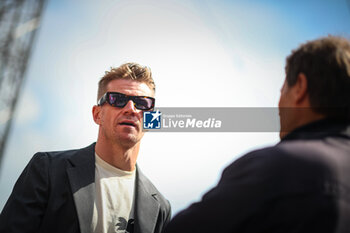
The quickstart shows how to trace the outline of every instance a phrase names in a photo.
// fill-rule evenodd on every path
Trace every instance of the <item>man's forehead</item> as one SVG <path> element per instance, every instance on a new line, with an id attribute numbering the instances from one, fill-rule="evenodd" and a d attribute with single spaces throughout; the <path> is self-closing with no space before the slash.
<path id="1" fill-rule="evenodd" d="M 107 86 L 107 91 L 113 92 L 111 91 L 120 92 L 129 95 L 149 96 L 154 96 L 154 91 L 144 82 L 140 82 L 135 80 L 123 79 L 117 79 L 109 82 Z"/>

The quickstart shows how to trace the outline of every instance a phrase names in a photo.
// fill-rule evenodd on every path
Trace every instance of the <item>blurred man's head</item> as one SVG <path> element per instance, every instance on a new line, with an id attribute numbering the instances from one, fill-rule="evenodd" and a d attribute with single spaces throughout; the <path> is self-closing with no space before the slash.
<path id="1" fill-rule="evenodd" d="M 349 115 L 350 101 L 350 41 L 344 38 L 331 36 L 308 42 L 302 45 L 297 49 L 293 51 L 291 55 L 287 57 L 286 64 L 286 79 L 281 91 L 281 96 L 279 104 L 280 111 L 281 131 L 280 136 L 282 138 L 290 131 L 304 124 L 326 117 L 341 119 L 348 119 Z"/>

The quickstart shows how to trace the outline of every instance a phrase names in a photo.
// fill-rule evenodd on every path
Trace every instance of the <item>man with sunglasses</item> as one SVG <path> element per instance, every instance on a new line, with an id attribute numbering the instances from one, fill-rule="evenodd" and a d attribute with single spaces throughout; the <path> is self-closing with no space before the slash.
<path id="1" fill-rule="evenodd" d="M 97 233 L 112 232 L 161 233 L 171 216 L 170 204 L 144 175 L 136 165 L 141 140 L 144 134 L 142 127 L 143 112 L 153 110 L 155 102 L 154 96 L 155 86 L 150 69 L 134 63 L 127 63 L 106 73 L 99 82 L 98 93 L 98 104 L 94 106 L 92 112 L 95 123 L 99 125 L 98 138 L 96 142 L 85 148 L 78 150 L 38 153 L 33 157 L 19 178 L 0 216 L 0 232 L 58 232 L 72 233 L 78 232 L 85 233 L 92 232 Z"/>

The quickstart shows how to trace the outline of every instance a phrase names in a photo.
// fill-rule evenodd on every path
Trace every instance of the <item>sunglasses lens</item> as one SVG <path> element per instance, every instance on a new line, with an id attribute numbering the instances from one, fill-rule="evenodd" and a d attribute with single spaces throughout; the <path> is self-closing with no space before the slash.
<path id="1" fill-rule="evenodd" d="M 152 108 L 154 104 L 154 100 L 150 98 L 144 97 L 136 97 L 138 98 L 134 98 L 135 107 L 138 109 L 143 110 L 148 110 Z"/>
<path id="2" fill-rule="evenodd" d="M 124 107 L 126 104 L 128 100 L 128 99 L 125 95 L 116 93 L 110 93 L 108 97 L 108 101 L 112 106 L 117 107 Z"/>
<path id="3" fill-rule="evenodd" d="M 127 104 L 129 100 L 132 100 L 135 105 L 136 108 L 140 110 L 149 110 L 153 108 L 154 104 L 154 99 L 150 97 L 136 96 L 128 96 L 124 94 L 115 92 L 107 92 L 107 94 L 106 101 L 112 106 L 122 108 Z"/>

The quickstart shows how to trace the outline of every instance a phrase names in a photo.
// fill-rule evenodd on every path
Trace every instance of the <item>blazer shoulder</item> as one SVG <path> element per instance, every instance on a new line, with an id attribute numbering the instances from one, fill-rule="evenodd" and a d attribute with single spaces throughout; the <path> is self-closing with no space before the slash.
<path id="1" fill-rule="evenodd" d="M 55 160 L 59 161 L 62 160 L 66 160 L 72 158 L 76 155 L 83 153 L 83 154 L 88 153 L 94 152 L 94 149 L 95 143 L 92 144 L 86 147 L 78 149 L 74 149 L 58 151 L 39 152 L 38 152 L 33 156 L 38 157 L 47 157 L 51 160 Z"/>
<path id="2" fill-rule="evenodd" d="M 137 168 L 137 178 L 139 179 L 140 185 L 142 185 L 144 189 L 158 201 L 161 207 L 165 208 L 166 210 L 170 210 L 170 204 L 169 202 L 161 193 L 149 179 L 143 174 L 139 168 L 138 166 Z"/>

